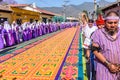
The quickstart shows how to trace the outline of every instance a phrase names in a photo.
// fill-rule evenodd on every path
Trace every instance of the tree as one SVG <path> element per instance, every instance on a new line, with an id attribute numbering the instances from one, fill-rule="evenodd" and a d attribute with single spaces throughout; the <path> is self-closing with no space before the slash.
<path id="1" fill-rule="evenodd" d="M 99 16 L 97 15 L 102 14 L 102 11 L 100 7 L 99 6 L 98 4 L 97 6 L 96 15 Z"/>
<path id="2" fill-rule="evenodd" d="M 63 22 L 64 20 L 62 16 L 55 16 L 52 18 L 53 22 Z"/>

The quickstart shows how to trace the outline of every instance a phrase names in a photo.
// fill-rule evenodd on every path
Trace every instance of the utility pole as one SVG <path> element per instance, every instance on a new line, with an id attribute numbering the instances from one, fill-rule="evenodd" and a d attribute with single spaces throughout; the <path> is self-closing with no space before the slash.
<path id="1" fill-rule="evenodd" d="M 96 0 L 94 0 L 94 14 L 93 12 L 94 16 L 94 20 L 96 18 L 96 14 L 97 6 Z"/>
<path id="2" fill-rule="evenodd" d="M 66 7 L 69 2 L 69 0 L 64 0 L 64 4 L 62 5 L 63 7 L 63 12 L 64 22 L 66 19 Z"/>
<path id="3" fill-rule="evenodd" d="M 117 0 L 117 4 L 118 10 L 119 18 L 120 16 L 120 0 Z"/>

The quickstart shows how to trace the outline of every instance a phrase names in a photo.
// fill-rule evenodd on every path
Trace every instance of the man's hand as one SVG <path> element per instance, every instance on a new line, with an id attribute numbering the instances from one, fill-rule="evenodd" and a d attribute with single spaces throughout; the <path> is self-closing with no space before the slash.
<path id="1" fill-rule="evenodd" d="M 112 73 L 116 73 L 120 72 L 120 66 L 119 66 L 115 64 L 110 63 L 108 66 L 109 71 Z"/>

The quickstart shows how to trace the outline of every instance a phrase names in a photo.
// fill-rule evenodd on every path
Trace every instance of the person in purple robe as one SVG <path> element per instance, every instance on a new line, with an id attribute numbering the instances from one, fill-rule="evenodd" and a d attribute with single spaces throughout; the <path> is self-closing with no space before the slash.
<path id="1" fill-rule="evenodd" d="M 46 33 L 47 35 L 49 32 L 49 23 L 46 23 L 45 27 Z"/>
<path id="2" fill-rule="evenodd" d="M 18 43 L 22 42 L 23 40 L 23 29 L 21 25 L 19 23 L 17 27 L 16 26 L 16 30 L 18 33 Z"/>
<path id="3" fill-rule="evenodd" d="M 41 26 L 40 22 L 37 23 L 38 29 L 38 36 L 41 36 L 42 34 Z"/>
<path id="4" fill-rule="evenodd" d="M 63 21 L 60 26 L 61 29 L 64 29 L 65 26 Z"/>
<path id="5" fill-rule="evenodd" d="M 50 23 L 50 32 L 52 33 L 54 31 L 53 28 L 54 27 L 53 23 Z"/>
<path id="6" fill-rule="evenodd" d="M 11 27 L 7 21 L 5 21 L 4 24 L 4 29 L 5 29 L 4 33 L 4 37 L 6 42 L 6 46 L 12 46 L 14 43 L 14 39 L 12 34 L 12 30 Z"/>
<path id="7" fill-rule="evenodd" d="M 44 27 L 44 34 L 47 34 L 48 29 L 47 28 L 47 24 L 45 24 Z"/>
<path id="8" fill-rule="evenodd" d="M 34 27 L 36 27 L 35 23 L 32 23 L 31 26 L 32 34 L 32 38 L 36 38 L 36 28 Z"/>
<path id="9" fill-rule="evenodd" d="M 34 26 L 35 33 L 35 37 L 38 37 L 38 26 L 35 22 L 35 28 Z"/>
<path id="10" fill-rule="evenodd" d="M 42 30 L 44 36 L 46 33 L 46 25 L 43 21 L 42 26 Z"/>
<path id="11" fill-rule="evenodd" d="M 32 39 L 32 32 L 30 28 L 28 26 L 28 40 Z"/>
<path id="12" fill-rule="evenodd" d="M 42 33 L 42 35 L 46 34 L 44 32 L 44 24 L 46 23 L 41 23 L 40 26 Z"/>
<path id="13" fill-rule="evenodd" d="M 15 45 L 16 44 L 20 43 L 20 40 L 18 30 L 18 26 L 16 22 L 14 20 L 12 24 L 11 25 L 12 29 L 12 33 L 14 38 Z"/>
<path id="14" fill-rule="evenodd" d="M 26 22 L 22 24 L 23 32 L 23 36 L 22 34 L 23 40 L 23 41 L 27 41 L 28 39 L 28 35 L 27 26 L 27 22 Z"/>
<path id="15" fill-rule="evenodd" d="M 91 49 L 96 57 L 96 63 L 97 61 L 96 70 L 96 80 L 120 80 L 120 30 L 118 26 L 119 19 L 119 15 L 114 11 L 111 11 L 106 15 L 105 20 L 105 27 L 101 29 L 96 30 L 92 35 L 91 37 L 93 42 L 92 41 L 92 45 Z"/>
<path id="16" fill-rule="evenodd" d="M 27 36 L 29 41 L 31 38 L 32 40 L 32 34 L 31 25 L 28 21 L 27 26 L 27 28 L 26 28 L 28 32 Z"/>
<path id="17" fill-rule="evenodd" d="M 4 26 L 0 25 L 0 49 L 4 48 L 4 40 L 2 32 L 3 27 Z"/>
<path id="18" fill-rule="evenodd" d="M 53 30 L 54 32 L 57 31 L 57 27 L 55 21 L 53 24 Z"/>

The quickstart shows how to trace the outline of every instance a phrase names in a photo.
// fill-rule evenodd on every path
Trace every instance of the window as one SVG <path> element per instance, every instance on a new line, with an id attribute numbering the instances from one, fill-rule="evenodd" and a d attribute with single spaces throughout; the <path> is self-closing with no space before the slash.
<path id="1" fill-rule="evenodd" d="M 6 22 L 4 21 L 8 21 L 7 18 L 5 18 L 1 17 L 0 20 L 0 24 Z"/>

